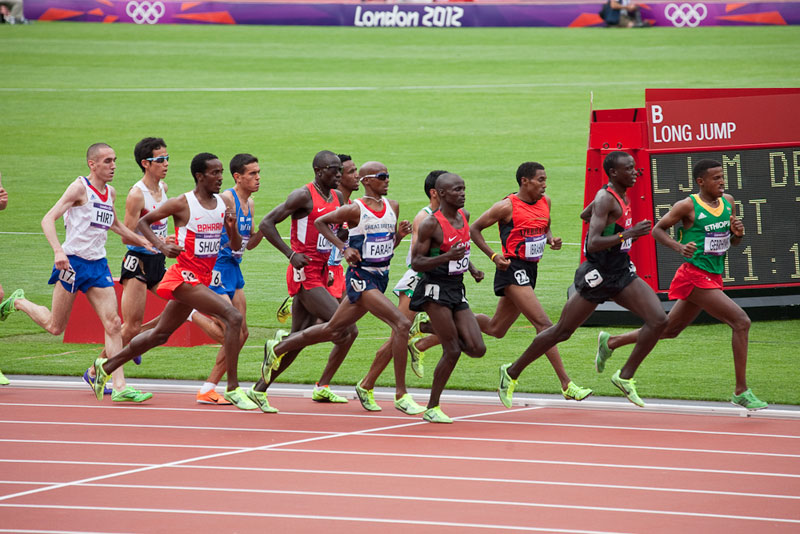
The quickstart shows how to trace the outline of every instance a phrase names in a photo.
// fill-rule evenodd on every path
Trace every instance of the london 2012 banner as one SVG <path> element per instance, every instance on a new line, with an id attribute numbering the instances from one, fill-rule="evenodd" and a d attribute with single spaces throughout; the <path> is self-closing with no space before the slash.
<path id="1" fill-rule="evenodd" d="M 302 2 L 287 3 L 255 2 L 184 2 L 157 0 L 24 0 L 25 16 L 32 20 L 50 21 L 61 20 L 112 23 L 155 24 L 239 24 L 262 25 L 304 25 L 372 27 L 427 27 L 431 28 L 484 27 L 581 27 L 602 26 L 603 22 L 599 15 L 601 3 L 565 3 L 555 0 L 551 3 L 444 3 L 418 4 L 324 3 Z M 753 3 L 664 2 L 641 4 L 643 17 L 656 26 L 675 27 L 691 27 L 721 25 L 800 25 L 800 1 Z"/>

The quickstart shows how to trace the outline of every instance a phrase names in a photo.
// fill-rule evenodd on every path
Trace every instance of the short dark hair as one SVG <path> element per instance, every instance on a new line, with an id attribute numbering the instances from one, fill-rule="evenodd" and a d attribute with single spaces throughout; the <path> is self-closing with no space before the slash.
<path id="1" fill-rule="evenodd" d="M 336 156 L 338 156 L 342 164 L 346 162 L 347 161 L 352 161 L 352 157 L 350 155 L 344 154 L 339 154 Z"/>
<path id="2" fill-rule="evenodd" d="M 533 178 L 538 170 L 544 170 L 544 166 L 537 162 L 523 162 L 518 168 L 516 172 L 516 180 L 520 186 L 521 184 L 521 178 Z"/>
<path id="3" fill-rule="evenodd" d="M 94 143 L 88 147 L 86 155 L 87 160 L 94 160 L 100 150 L 107 148 L 112 148 L 109 144 L 103 143 Z"/>
<path id="4" fill-rule="evenodd" d="M 166 144 L 163 138 L 147 137 L 139 141 L 135 146 L 134 151 L 134 156 L 136 161 L 143 173 L 145 170 L 141 162 L 141 161 L 151 157 L 153 157 L 153 152 L 160 148 L 166 148 Z"/>
<path id="5" fill-rule="evenodd" d="M 608 154 L 604 160 L 603 164 L 603 168 L 606 175 L 610 177 L 611 170 L 615 168 L 617 164 L 619 159 L 623 157 L 630 157 L 629 153 L 622 151 L 613 151 Z"/>
<path id="6" fill-rule="evenodd" d="M 230 161 L 229 168 L 231 175 L 237 173 L 242 174 L 246 166 L 252 163 L 257 163 L 258 159 L 251 154 L 247 153 L 236 154 Z"/>
<path id="7" fill-rule="evenodd" d="M 191 173 L 196 184 L 197 182 L 196 174 L 205 172 L 207 168 L 207 161 L 219 159 L 216 155 L 206 152 L 196 154 L 192 160 L 190 166 Z"/>
<path id="8" fill-rule="evenodd" d="M 436 181 L 441 174 L 445 174 L 449 171 L 443 170 L 434 170 L 429 173 L 426 177 L 424 181 L 424 189 L 425 193 L 430 200 L 431 197 L 430 189 L 435 189 Z"/>
<path id="9" fill-rule="evenodd" d="M 693 167 L 693 172 L 692 170 L 693 179 L 696 180 L 704 176 L 707 171 L 713 168 L 722 167 L 722 164 L 718 161 L 711 159 L 700 159 Z"/>

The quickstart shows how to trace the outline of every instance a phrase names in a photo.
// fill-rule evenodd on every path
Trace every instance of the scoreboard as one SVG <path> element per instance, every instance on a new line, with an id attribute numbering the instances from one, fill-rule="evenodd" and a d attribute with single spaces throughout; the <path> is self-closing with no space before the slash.
<path id="1" fill-rule="evenodd" d="M 602 168 L 602 160 L 611 151 L 624 150 L 633 156 L 640 174 L 635 185 L 628 192 L 635 221 L 647 218 L 656 223 L 678 201 L 699 190 L 691 175 L 694 162 L 707 158 L 721 161 L 725 179 L 725 191 L 734 197 L 737 216 L 742 220 L 746 231 L 742 242 L 728 251 L 723 279 L 726 288 L 747 290 L 783 288 L 789 293 L 800 291 L 800 89 L 652 89 L 646 91 L 646 108 L 592 111 L 590 126 L 584 205 L 592 201 L 597 191 L 607 180 Z M 674 273 L 684 260 L 681 256 L 647 236 L 635 241 L 630 254 L 640 276 L 657 292 L 667 292 Z M 678 224 L 670 230 L 674 238 L 679 229 Z"/>

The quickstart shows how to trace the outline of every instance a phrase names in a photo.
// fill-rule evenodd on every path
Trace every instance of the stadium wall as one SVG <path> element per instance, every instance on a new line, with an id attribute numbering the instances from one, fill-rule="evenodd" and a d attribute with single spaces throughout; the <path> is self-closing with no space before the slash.
<path id="1" fill-rule="evenodd" d="M 598 14 L 603 2 L 569 3 L 554 0 L 550 3 L 395 3 L 295 2 L 291 3 L 269 2 L 229 2 L 209 1 L 183 2 L 159 0 L 25 0 L 24 9 L 26 17 L 32 20 L 49 21 L 62 20 L 109 23 L 160 24 L 222 24 L 384 27 L 580 27 L 604 26 Z M 800 2 L 784 2 L 750 2 L 728 3 L 693 2 L 660 2 L 643 4 L 643 18 L 658 26 L 685 27 L 732 25 L 800 25 Z"/>

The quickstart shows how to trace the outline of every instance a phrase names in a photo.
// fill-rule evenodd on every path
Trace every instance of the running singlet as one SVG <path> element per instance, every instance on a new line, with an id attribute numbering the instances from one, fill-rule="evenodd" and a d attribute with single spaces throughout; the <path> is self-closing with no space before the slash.
<path id="1" fill-rule="evenodd" d="M 243 254 L 252 232 L 252 213 L 244 213 L 238 196 L 233 188 L 226 190 L 232 192 L 235 202 L 238 231 L 241 237 L 241 246 L 239 250 L 235 251 L 231 250 L 229 242 L 229 238 L 224 228 L 221 235 L 219 254 L 218 255 L 220 259 L 227 259 L 231 258 L 237 263 L 241 263 Z"/>
<path id="2" fill-rule="evenodd" d="M 629 238 L 622 242 L 617 244 L 611 248 L 591 253 L 586 253 L 586 242 L 584 241 L 584 250 L 586 259 L 594 264 L 602 270 L 606 272 L 611 272 L 629 268 L 630 262 L 628 254 L 633 240 Z M 621 197 L 610 187 L 606 183 L 603 187 L 616 198 L 622 208 L 622 215 L 614 222 L 610 224 L 602 231 L 601 235 L 605 236 L 617 234 L 632 227 L 632 214 L 630 205 L 625 203 Z"/>
<path id="3" fill-rule="evenodd" d="M 503 255 L 507 258 L 516 258 L 524 260 L 538 262 L 543 255 L 546 243 L 546 233 L 549 225 L 550 211 L 546 195 L 532 205 L 523 201 L 515 194 L 511 194 L 505 197 L 510 199 L 512 206 L 512 219 L 507 223 L 500 222 L 499 227 Z"/>
<path id="4" fill-rule="evenodd" d="M 292 219 L 290 238 L 290 244 L 293 252 L 305 254 L 311 261 L 327 262 L 333 245 L 317 231 L 314 222 L 317 218 L 336 209 L 340 206 L 339 197 L 331 190 L 331 201 L 325 201 L 312 182 L 306 185 L 312 197 L 312 206 L 311 211 L 307 216 L 300 219 Z"/>
<path id="5" fill-rule="evenodd" d="M 86 190 L 87 202 L 83 205 L 71 207 L 64 215 L 64 219 L 66 230 L 66 238 L 62 246 L 64 254 L 77 256 L 85 260 L 98 260 L 106 257 L 105 245 L 107 238 L 107 232 L 114 222 L 114 214 L 111 193 L 112 189 L 110 185 L 106 185 L 106 193 L 102 194 L 94 188 L 86 177 L 78 177 L 77 181 L 81 183 Z"/>
<path id="6" fill-rule="evenodd" d="M 156 201 L 152 194 L 142 180 L 140 180 L 132 186 L 139 188 L 143 195 L 144 204 L 139 216 L 140 218 L 150 212 L 155 210 L 167 201 L 167 196 L 163 182 L 159 181 L 159 186 L 161 193 L 161 201 Z M 168 218 L 165 218 L 151 223 L 150 227 L 154 234 L 161 239 L 165 240 L 167 236 L 168 230 L 167 226 Z M 138 246 L 126 245 L 129 250 L 151 255 L 160 254 L 158 251 L 153 252 L 143 247 Z M 142 235 L 137 229 L 136 233 Z"/>
<path id="7" fill-rule="evenodd" d="M 726 253 L 730 246 L 730 218 L 732 214 L 732 206 L 726 198 L 720 196 L 720 203 L 716 208 L 712 208 L 700 199 L 699 194 L 689 195 L 694 205 L 694 224 L 690 229 L 681 229 L 680 243 L 685 244 L 694 242 L 697 248 L 692 257 L 686 261 L 707 272 L 718 274 L 722 274 L 724 270 L 724 262 Z"/>
<path id="8" fill-rule="evenodd" d="M 389 206 L 386 200 L 382 199 L 382 211 L 372 211 L 361 199 L 357 199 L 353 202 L 360 207 L 360 216 L 358 225 L 351 229 L 349 238 L 350 246 L 358 250 L 362 259 L 358 267 L 373 272 L 387 272 L 394 252 L 394 243 L 397 220 L 395 211 Z"/>
<path id="9" fill-rule="evenodd" d="M 409 245 L 409 249 L 406 260 L 407 268 L 411 270 L 411 262 L 413 246 L 413 235 L 412 233 L 411 241 Z M 429 204 L 422 209 L 429 215 L 433 214 L 433 210 L 431 208 Z"/>
<path id="10" fill-rule="evenodd" d="M 469 266 L 470 250 L 470 243 L 469 224 L 463 209 L 459 209 L 463 224 L 462 228 L 456 229 L 452 226 L 445 216 L 438 210 L 433 214 L 438 221 L 442 229 L 443 237 L 441 245 L 437 248 L 430 248 L 430 256 L 435 257 L 447 252 L 453 247 L 462 244 L 466 246 L 466 251 L 464 256 L 459 260 L 452 260 L 445 264 L 438 266 L 427 273 L 433 278 L 452 277 L 451 280 L 458 281 L 463 280 L 463 273 L 467 271 Z"/>
<path id="11" fill-rule="evenodd" d="M 333 247 L 332 248 L 328 262 L 328 265 L 332 267 L 335 266 L 339 266 L 343 260 L 343 252 L 337 248 Z M 349 248 L 349 232 L 348 237 L 344 242 L 345 248 Z M 347 223 L 342 224 L 342 228 L 348 229 Z M 348 200 L 348 205 L 352 204 L 352 201 Z"/>
<path id="12" fill-rule="evenodd" d="M 215 194 L 216 207 L 208 210 L 201 206 L 195 196 L 194 191 L 184 193 L 190 209 L 190 215 L 186 226 L 176 228 L 177 244 L 185 249 L 177 256 L 177 265 L 182 268 L 190 270 L 201 276 L 210 274 L 215 264 L 220 247 L 220 237 L 223 231 L 226 207 L 224 202 L 219 195 Z"/>

